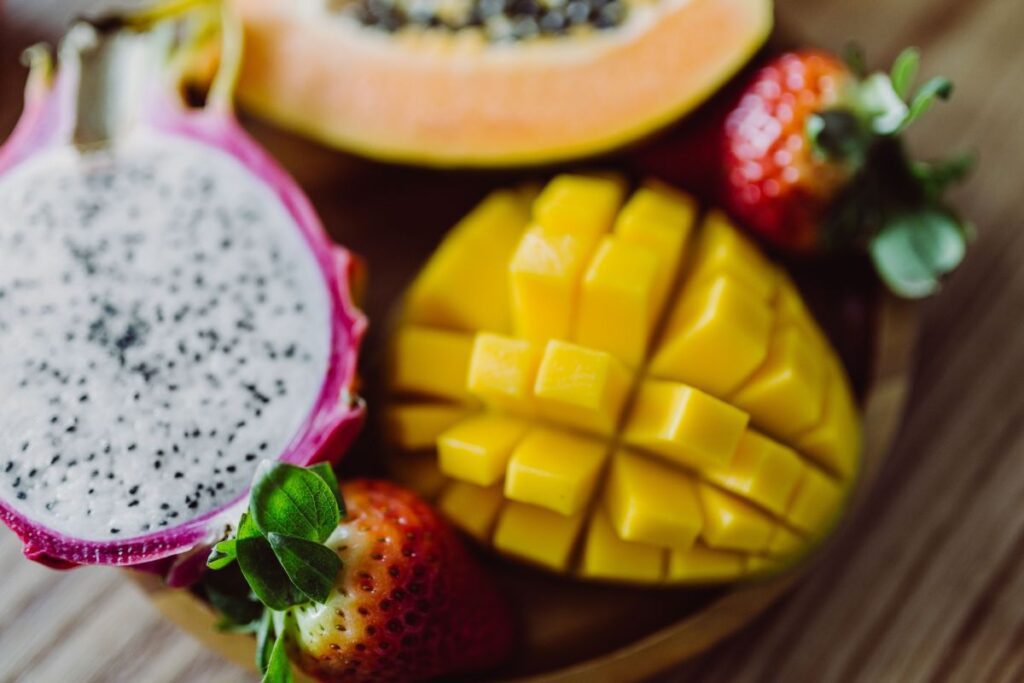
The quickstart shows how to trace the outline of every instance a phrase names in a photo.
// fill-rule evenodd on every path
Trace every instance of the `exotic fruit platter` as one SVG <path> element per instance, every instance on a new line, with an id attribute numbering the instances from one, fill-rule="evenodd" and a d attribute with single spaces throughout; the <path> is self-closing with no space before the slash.
<path id="1" fill-rule="evenodd" d="M 915 335 L 915 301 L 935 293 L 966 255 L 973 229 L 943 197 L 970 170 L 969 158 L 925 162 L 912 157 L 902 133 L 953 88 L 942 76 L 918 81 L 920 54 L 908 48 L 887 71 L 872 71 L 856 49 L 842 58 L 820 47 L 776 47 L 771 0 L 342 0 L 327 2 L 172 0 L 76 21 L 56 49 L 31 47 L 23 115 L 0 154 L 0 517 L 22 541 L 26 558 L 63 571 L 86 565 L 120 567 L 175 624 L 265 681 L 642 680 L 700 653 L 741 629 L 796 585 L 825 554 L 843 555 L 842 528 L 874 482 L 903 410 Z"/>

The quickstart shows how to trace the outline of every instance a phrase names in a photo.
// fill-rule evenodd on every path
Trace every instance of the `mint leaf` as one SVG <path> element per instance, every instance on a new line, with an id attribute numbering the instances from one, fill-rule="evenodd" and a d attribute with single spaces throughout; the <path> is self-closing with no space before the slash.
<path id="1" fill-rule="evenodd" d="M 285 610 L 292 606 L 305 602 L 306 598 L 291 582 L 266 538 L 260 533 L 250 515 L 243 515 L 236 542 L 236 553 L 239 566 L 248 584 L 259 599 L 268 607 L 274 610 Z"/>
<path id="2" fill-rule="evenodd" d="M 217 543 L 213 548 L 207 560 L 207 567 L 214 570 L 222 569 L 236 560 L 236 542 L 233 538 Z"/>
<path id="3" fill-rule="evenodd" d="M 334 585 L 341 566 L 341 560 L 333 550 L 321 544 L 298 538 L 281 535 L 271 532 L 267 538 L 276 556 L 293 584 L 314 602 L 321 604 L 325 603 Z"/>
<path id="4" fill-rule="evenodd" d="M 330 464 L 326 462 L 322 462 L 309 467 L 309 470 L 315 473 L 323 479 L 330 489 L 334 496 L 338 505 L 340 518 L 344 518 L 346 514 L 345 504 L 340 489 L 339 484 L 334 471 Z"/>
<path id="5" fill-rule="evenodd" d="M 292 673 L 290 662 L 285 651 L 283 638 L 277 638 L 273 645 L 267 668 L 260 683 L 293 683 L 294 679 Z"/>
<path id="6" fill-rule="evenodd" d="M 340 511 L 335 495 L 322 477 L 312 471 L 282 462 L 264 462 L 257 471 L 251 494 L 249 510 L 256 525 L 263 534 L 274 533 L 306 539 L 321 544 L 334 530 L 340 521 Z"/>
<path id="7" fill-rule="evenodd" d="M 269 667 L 272 650 L 276 641 L 272 618 L 272 614 L 270 610 L 263 610 L 257 633 L 256 662 L 258 670 L 262 673 L 266 673 Z"/>

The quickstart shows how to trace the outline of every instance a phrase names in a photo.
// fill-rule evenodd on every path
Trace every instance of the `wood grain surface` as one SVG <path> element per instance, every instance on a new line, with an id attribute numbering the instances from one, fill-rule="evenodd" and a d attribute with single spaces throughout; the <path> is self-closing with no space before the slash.
<path id="1" fill-rule="evenodd" d="M 1024 259 L 1024 11 L 1020 0 L 778 0 L 780 21 L 793 32 L 835 49 L 855 37 L 878 64 L 890 59 L 907 43 L 923 48 L 926 74 L 945 73 L 958 84 L 954 100 L 927 117 L 913 134 L 913 143 L 934 152 L 978 149 L 981 168 L 957 197 L 963 210 L 978 226 L 980 236 L 964 266 L 941 295 L 926 304 L 916 379 L 906 423 L 875 489 L 845 535 L 842 552 L 834 553 L 794 593 L 738 637 L 656 680 L 663 681 L 1024 681 L 1024 395 L 1024 275 L 1016 274 L 1017 259 Z M 13 535 L 0 529 L 0 682 L 185 681 L 248 681 L 252 679 L 173 629 L 120 573 L 99 568 L 57 573 L 23 560 Z M 9 1 L 6 15 L 0 9 L 0 137 L 6 136 L 18 112 L 23 72 L 17 68 L 17 52 L 38 37 L 38 31 L 12 19 L 17 9 L 37 20 L 52 16 L 42 6 L 69 5 L 35 0 Z M 381 169 L 358 175 L 358 185 L 345 187 L 344 194 L 388 191 L 394 198 L 396 217 L 403 203 L 434 194 L 441 202 L 452 175 Z M 332 204 L 353 162 L 304 151 L 300 176 L 319 206 Z M 436 231 L 406 232 L 401 251 L 374 250 L 372 236 L 351 228 L 366 218 L 350 215 L 337 230 L 348 245 L 373 257 L 415 262 L 430 250 Z M 403 282 L 375 278 L 367 305 L 382 312 Z M 475 173 L 460 180 L 482 191 L 501 178 Z M 436 218 L 448 224 L 467 207 L 456 200 Z M 267 139 L 289 167 L 299 161 Z"/>

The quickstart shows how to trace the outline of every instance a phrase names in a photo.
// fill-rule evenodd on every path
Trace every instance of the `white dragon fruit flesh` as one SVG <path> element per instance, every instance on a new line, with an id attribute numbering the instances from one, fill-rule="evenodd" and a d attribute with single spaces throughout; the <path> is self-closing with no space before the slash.
<path id="1" fill-rule="evenodd" d="M 26 556 L 57 567 L 85 564 L 139 565 L 178 555 L 216 539 L 237 516 L 258 461 L 270 458 L 302 464 L 339 458 L 361 423 L 362 409 L 352 393 L 358 345 L 366 323 L 349 298 L 350 255 L 330 243 L 305 195 L 238 126 L 226 101 L 213 96 L 205 109 L 188 109 L 174 96 L 173 79 L 156 78 L 171 51 L 162 19 L 147 26 L 98 30 L 81 24 L 65 39 L 56 75 L 37 52 L 21 122 L 0 153 L 0 517 L 23 539 Z"/>

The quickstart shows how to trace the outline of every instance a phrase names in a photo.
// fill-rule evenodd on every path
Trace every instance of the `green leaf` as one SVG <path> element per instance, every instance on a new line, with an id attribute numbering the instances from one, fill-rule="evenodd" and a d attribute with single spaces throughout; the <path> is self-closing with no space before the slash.
<path id="1" fill-rule="evenodd" d="M 921 298 L 932 294 L 939 289 L 941 277 L 956 268 L 962 261 L 966 252 L 966 238 L 964 229 L 954 217 L 947 212 L 937 208 L 930 207 L 919 212 L 904 215 L 893 221 L 875 236 L 870 245 L 871 257 L 881 278 L 894 293 L 905 298 Z"/>
<path id="2" fill-rule="evenodd" d="M 284 638 L 277 638 L 273 645 L 267 668 L 260 683 L 294 683 L 290 662 L 285 651 L 284 642 Z"/>
<path id="3" fill-rule="evenodd" d="M 217 543 L 213 548 L 207 560 L 207 565 L 210 569 L 217 570 L 222 569 L 236 560 L 236 542 L 233 538 Z"/>
<path id="4" fill-rule="evenodd" d="M 326 462 L 320 462 L 308 468 L 311 471 L 315 473 L 323 479 L 334 495 L 339 508 L 339 517 L 343 519 L 346 515 L 345 504 L 341 493 L 339 484 L 334 471 L 330 464 Z"/>
<path id="5" fill-rule="evenodd" d="M 307 469 L 280 462 L 264 462 L 257 471 L 251 494 L 249 510 L 256 525 L 264 534 L 274 533 L 301 538 L 320 543 L 326 540 L 340 522 L 340 511 L 335 495 L 321 476 Z"/>
<path id="6" fill-rule="evenodd" d="M 256 633 L 259 625 L 258 621 L 238 624 L 227 618 L 222 616 L 214 624 L 214 628 L 220 633 L 246 635 Z"/>
<path id="7" fill-rule="evenodd" d="M 249 586 L 237 565 L 233 565 L 224 570 L 209 573 L 202 579 L 202 589 L 209 602 L 221 616 L 218 626 L 219 630 L 235 632 L 251 632 L 264 611 L 263 605 L 255 599 Z"/>
<path id="8" fill-rule="evenodd" d="M 907 99 L 910 93 L 910 89 L 917 75 L 920 59 L 920 53 L 915 47 L 908 47 L 900 54 L 894 62 L 890 72 L 890 78 L 894 89 L 901 99 Z"/>
<path id="9" fill-rule="evenodd" d="M 918 180 L 929 198 L 933 200 L 938 200 L 946 189 L 965 180 L 976 164 L 975 154 L 965 153 L 937 162 L 913 162 L 911 166 L 912 173 Z"/>
<path id="10" fill-rule="evenodd" d="M 238 564 L 248 584 L 259 599 L 268 607 L 275 610 L 283 610 L 306 601 L 306 597 L 294 586 L 278 560 L 268 541 L 259 531 L 249 515 L 243 515 L 238 534 L 236 549 Z"/>
<path id="11" fill-rule="evenodd" d="M 313 601 L 321 604 L 325 603 L 334 585 L 341 566 L 341 560 L 333 550 L 321 544 L 298 538 L 281 535 L 271 532 L 267 538 L 276 556 L 293 584 Z"/>
<path id="12" fill-rule="evenodd" d="M 935 77 L 925 83 L 914 96 L 910 104 L 909 109 L 900 128 L 901 131 L 907 128 L 930 108 L 937 98 L 945 100 L 951 96 L 953 89 L 953 84 L 949 79 L 942 77 Z"/>
<path id="13" fill-rule="evenodd" d="M 262 614 L 257 633 L 256 662 L 258 670 L 262 673 L 266 673 L 269 667 L 272 650 L 275 644 L 276 640 L 271 611 L 265 609 Z"/>

